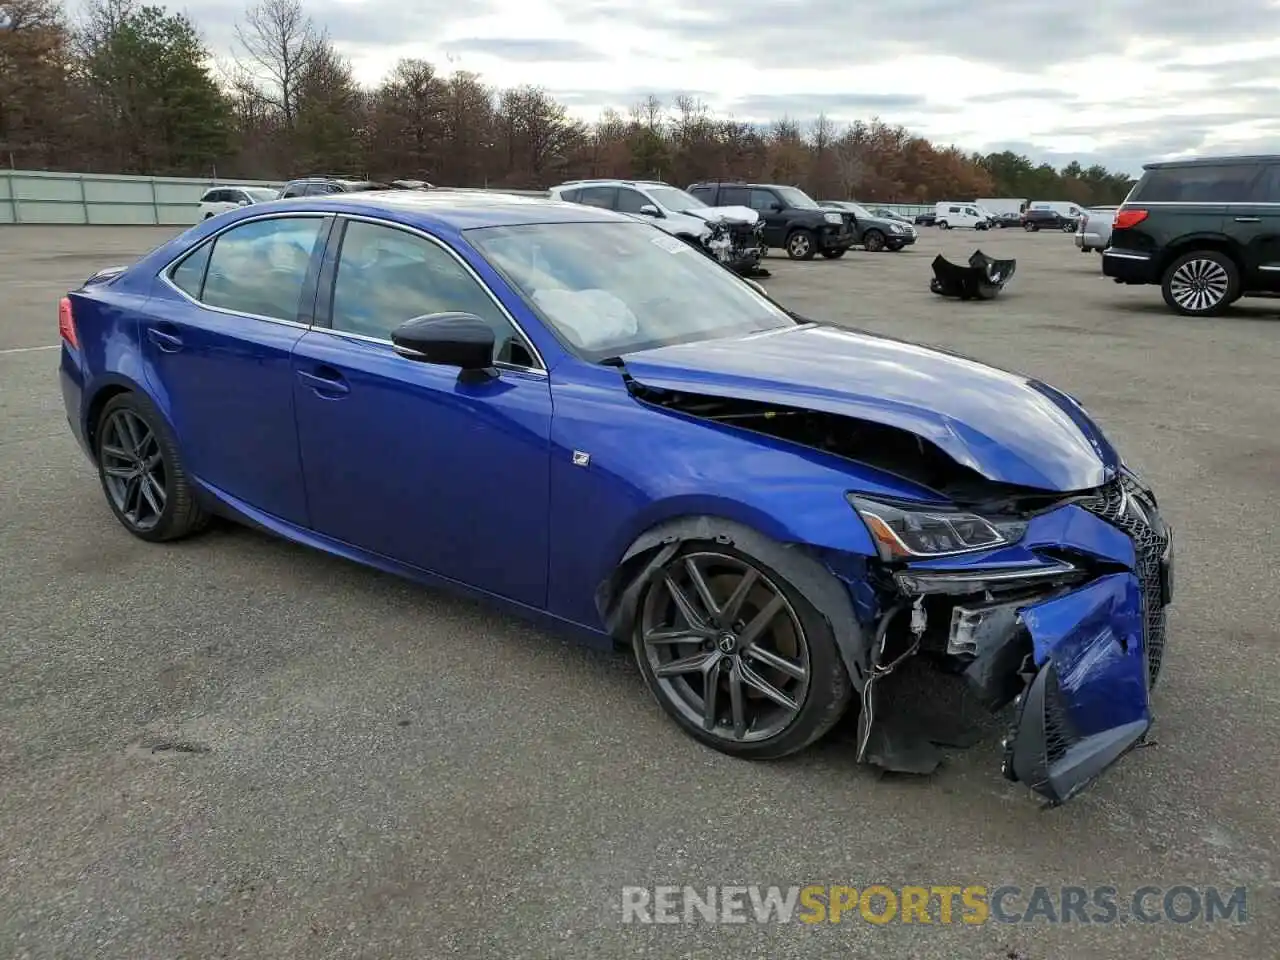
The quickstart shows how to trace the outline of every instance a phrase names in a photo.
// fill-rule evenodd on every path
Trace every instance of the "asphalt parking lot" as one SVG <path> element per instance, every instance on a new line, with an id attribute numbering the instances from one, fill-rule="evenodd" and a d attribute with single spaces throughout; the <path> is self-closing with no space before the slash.
<path id="1" fill-rule="evenodd" d="M 1228 317 L 1199 322 L 1169 315 L 1154 288 L 1123 289 L 1101 278 L 1098 255 L 1080 255 L 1067 235 L 925 230 L 915 249 L 796 264 L 773 257 L 767 287 L 785 303 L 812 316 L 937 344 L 1049 380 L 1078 396 L 1156 489 L 1178 535 L 1177 590 L 1153 747 L 1136 752 L 1088 792 L 1058 810 L 1041 811 L 1024 788 L 1001 780 L 995 743 L 955 752 L 932 778 L 880 778 L 854 763 L 850 729 L 792 761 L 757 766 L 717 755 L 682 735 L 649 698 L 627 658 L 583 650 L 479 606 L 238 528 L 159 548 L 133 539 L 111 517 L 93 472 L 67 432 L 55 375 L 57 297 L 97 268 L 133 259 L 176 232 L 171 228 L 0 228 L 0 575 L 0 958 L 408 957 L 679 958 L 893 957 L 1012 960 L 1276 956 L 1280 939 L 1280 633 L 1274 608 L 1280 597 L 1280 302 L 1247 300 Z M 642 925 L 621 923 L 622 886 L 756 884 L 1115 886 L 1125 895 L 1143 886 L 1248 887 L 1247 922 L 947 924 Z M 929 262 L 939 250 L 961 260 L 975 248 L 1019 261 L 1005 296 L 988 304 L 945 301 L 928 293 Z"/>

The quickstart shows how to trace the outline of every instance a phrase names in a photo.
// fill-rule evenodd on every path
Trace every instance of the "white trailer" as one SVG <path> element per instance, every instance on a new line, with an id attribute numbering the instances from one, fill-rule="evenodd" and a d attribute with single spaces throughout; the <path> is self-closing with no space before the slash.
<path id="1" fill-rule="evenodd" d="M 1029 201 L 1023 198 L 979 198 L 973 202 L 998 217 L 1004 215 L 1019 215 L 1027 209 Z"/>

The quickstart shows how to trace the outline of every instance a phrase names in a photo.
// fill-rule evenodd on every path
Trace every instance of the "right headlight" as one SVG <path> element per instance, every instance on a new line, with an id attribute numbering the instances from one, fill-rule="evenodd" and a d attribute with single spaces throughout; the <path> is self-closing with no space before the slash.
<path id="1" fill-rule="evenodd" d="M 885 561 L 903 561 L 933 558 L 986 550 L 1015 543 L 1026 533 L 1027 521 L 1003 517 L 986 517 L 967 511 L 945 507 L 888 503 L 849 493 L 848 500 L 868 528 L 880 556 Z"/>

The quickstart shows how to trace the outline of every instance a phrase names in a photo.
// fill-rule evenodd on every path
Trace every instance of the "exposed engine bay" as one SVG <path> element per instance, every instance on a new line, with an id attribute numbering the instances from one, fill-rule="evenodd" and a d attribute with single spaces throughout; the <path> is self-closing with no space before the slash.
<path id="1" fill-rule="evenodd" d="M 767 248 L 764 241 L 764 222 L 755 211 L 748 208 L 731 208 L 733 212 L 715 208 L 688 210 L 688 214 L 707 220 L 708 232 L 701 241 L 706 252 L 714 259 L 744 276 L 758 278 L 770 276 L 769 271 L 760 265 Z"/>

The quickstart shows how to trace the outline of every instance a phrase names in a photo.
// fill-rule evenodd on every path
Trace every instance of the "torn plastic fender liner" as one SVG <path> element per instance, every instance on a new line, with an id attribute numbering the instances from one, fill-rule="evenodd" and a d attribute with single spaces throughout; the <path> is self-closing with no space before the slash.
<path id="1" fill-rule="evenodd" d="M 1151 726 L 1143 629 L 1143 597 L 1138 579 L 1131 572 L 1107 575 L 1076 591 L 1024 608 L 1020 617 L 1032 639 L 1034 662 L 1039 668 L 1022 698 L 1014 732 L 1006 743 L 1006 765 L 1009 775 L 1053 803 L 1060 803 L 1076 794 L 1141 741 Z"/>
<path id="2" fill-rule="evenodd" d="M 757 559 L 789 581 L 810 602 L 829 625 L 855 690 L 864 687 L 870 647 L 854 613 L 852 601 L 843 582 L 802 545 L 779 543 L 738 522 L 711 516 L 689 516 L 666 521 L 640 535 L 629 547 L 612 575 L 596 588 L 596 605 L 608 632 L 617 642 L 630 645 L 629 633 L 644 589 L 685 542 L 697 541 L 715 542 L 732 546 Z"/>

